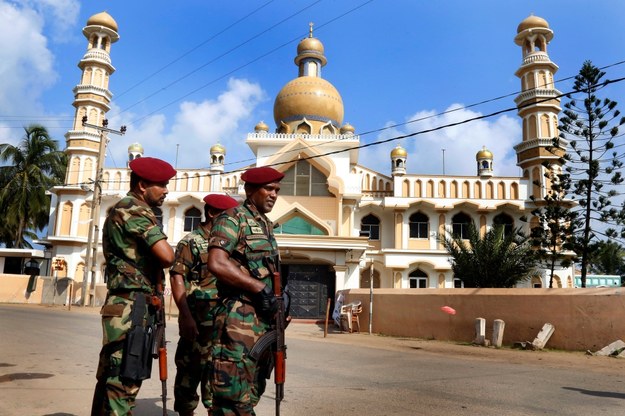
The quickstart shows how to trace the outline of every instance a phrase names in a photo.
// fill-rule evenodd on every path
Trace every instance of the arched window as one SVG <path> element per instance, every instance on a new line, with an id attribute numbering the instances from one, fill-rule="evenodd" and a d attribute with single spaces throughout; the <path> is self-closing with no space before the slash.
<path id="1" fill-rule="evenodd" d="M 328 235 L 325 231 L 319 228 L 312 224 L 303 217 L 295 216 L 284 223 L 279 225 L 274 231 L 277 234 L 290 234 L 313 235 Z"/>
<path id="2" fill-rule="evenodd" d="M 332 196 L 328 190 L 327 179 L 325 175 L 305 160 L 301 160 L 285 172 L 285 176 L 281 181 L 281 195 L 298 196 Z"/>
<path id="3" fill-rule="evenodd" d="M 380 221 L 375 215 L 369 214 L 362 219 L 361 224 L 361 235 L 369 236 L 369 240 L 380 240 Z"/>
<path id="4" fill-rule="evenodd" d="M 504 233 L 505 235 L 509 235 L 512 231 L 514 226 L 514 222 L 511 216 L 508 215 L 504 213 L 501 213 L 493 218 L 493 225 L 495 226 L 502 225 L 504 228 Z"/>
<path id="5" fill-rule="evenodd" d="M 429 220 L 428 216 L 420 212 L 412 214 L 409 218 L 409 238 L 419 238 L 424 239 L 429 237 Z"/>
<path id="6" fill-rule="evenodd" d="M 458 238 L 467 239 L 469 238 L 469 225 L 471 221 L 470 217 L 466 214 L 462 213 L 458 213 L 452 217 L 452 234 L 454 238 Z"/>
<path id="7" fill-rule="evenodd" d="M 409 282 L 410 288 L 428 288 L 428 277 L 426 273 L 420 269 L 417 269 L 409 274 Z"/>
<path id="8" fill-rule="evenodd" d="M 200 210 L 194 207 L 192 207 L 185 212 L 184 227 L 184 232 L 188 232 L 192 231 L 197 228 L 201 221 L 201 215 L 202 215 Z"/>

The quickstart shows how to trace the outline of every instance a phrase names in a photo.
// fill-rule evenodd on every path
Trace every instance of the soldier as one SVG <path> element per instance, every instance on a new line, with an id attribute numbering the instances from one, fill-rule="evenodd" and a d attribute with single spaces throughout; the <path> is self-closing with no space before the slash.
<path id="1" fill-rule="evenodd" d="M 213 361 L 211 381 L 213 392 L 213 416 L 231 415 L 248 416 L 255 415 L 254 409 L 265 389 L 270 363 L 265 359 L 261 359 L 256 363 L 247 355 L 255 343 L 269 328 L 278 307 L 272 286 L 272 272 L 277 264 L 278 249 L 273 233 L 273 223 L 264 215 L 271 211 L 276 201 L 284 174 L 270 167 L 260 167 L 247 170 L 241 177 L 245 184 L 246 201 L 241 205 L 225 212 L 214 220 L 209 246 L 209 270 L 216 276 L 221 303 L 217 306 L 212 352 Z"/>
<path id="2" fill-rule="evenodd" d="M 91 415 L 131 415 L 143 379 L 150 378 L 152 358 L 151 352 L 141 348 L 144 344 L 149 344 L 151 329 L 147 326 L 154 321 L 155 309 L 151 302 L 158 279 L 162 279 L 163 268 L 170 267 L 174 260 L 174 252 L 158 223 L 152 208 L 161 206 L 168 192 L 167 185 L 176 172 L 172 166 L 166 162 L 156 158 L 144 157 L 130 161 L 130 192 L 109 211 L 103 227 L 103 252 L 106 260 L 107 298 L 100 312 L 102 316 L 103 342 L 96 376 L 97 382 L 92 403 Z"/>
<path id="3" fill-rule="evenodd" d="M 204 215 L 205 219 L 195 230 L 185 236 L 178 244 L 174 264 L 170 270 L 170 278 L 173 297 L 179 311 L 179 327 L 180 337 L 175 356 L 175 361 L 177 369 L 174 387 L 174 409 L 182 416 L 192 416 L 198 404 L 197 388 L 200 384 L 202 402 L 209 415 L 212 402 L 212 397 L 208 376 L 209 372 L 207 366 L 210 362 L 210 339 L 214 318 L 212 313 L 217 301 L 217 289 L 215 279 L 208 271 L 208 241 L 213 219 L 225 209 L 236 207 L 239 203 L 234 199 L 225 195 L 212 194 L 205 197 Z"/>

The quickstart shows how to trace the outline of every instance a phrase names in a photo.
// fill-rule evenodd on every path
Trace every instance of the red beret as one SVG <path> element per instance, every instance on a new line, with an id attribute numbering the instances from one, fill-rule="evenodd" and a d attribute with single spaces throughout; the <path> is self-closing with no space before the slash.
<path id="1" fill-rule="evenodd" d="M 176 170 L 168 163 L 160 159 L 149 157 L 140 157 L 131 161 L 129 164 L 131 170 L 142 179 L 156 183 L 166 182 L 176 175 Z"/>
<path id="2" fill-rule="evenodd" d="M 216 209 L 224 210 L 235 207 L 239 205 L 238 201 L 231 197 L 226 195 L 216 194 L 209 194 L 202 199 L 208 205 Z"/>
<path id="3" fill-rule="evenodd" d="M 242 174 L 241 177 L 242 180 L 248 183 L 258 185 L 262 185 L 274 182 L 278 182 L 284 177 L 283 173 L 272 168 L 267 166 L 262 167 L 257 167 L 249 169 Z"/>

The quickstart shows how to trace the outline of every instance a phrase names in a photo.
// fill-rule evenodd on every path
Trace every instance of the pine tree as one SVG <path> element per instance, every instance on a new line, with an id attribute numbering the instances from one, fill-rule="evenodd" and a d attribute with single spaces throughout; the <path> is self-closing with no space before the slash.
<path id="1" fill-rule="evenodd" d="M 542 199 L 538 199 L 533 196 L 529 197 L 539 206 L 531 212 L 533 219 L 531 223 L 531 243 L 534 248 L 539 259 L 548 266 L 549 274 L 549 288 L 553 287 L 554 274 L 556 265 L 567 269 L 575 259 L 573 250 L 575 246 L 575 235 L 580 226 L 580 222 L 578 218 L 578 212 L 572 209 L 572 201 L 566 198 L 571 185 L 570 175 L 560 171 L 559 165 L 547 166 L 545 176 L 546 182 L 550 186 L 545 191 L 545 195 Z"/>
<path id="2" fill-rule="evenodd" d="M 613 227 L 625 218 L 624 208 L 618 208 L 612 204 L 612 199 L 618 195 L 615 186 L 623 182 L 620 170 L 623 164 L 620 160 L 624 155 L 614 151 L 614 140 L 618 134 L 620 125 L 625 124 L 625 118 L 619 118 L 620 112 L 616 107 L 618 102 L 605 98 L 601 98 L 596 95 L 601 89 L 610 84 L 610 80 L 602 81 L 605 73 L 593 65 L 590 61 L 586 61 L 575 78 L 574 87 L 575 92 L 567 95 L 569 101 L 565 103 L 559 126 L 560 134 L 554 144 L 556 148 L 568 142 L 571 149 L 564 157 L 566 164 L 565 168 L 571 179 L 571 195 L 579 204 L 577 211 L 583 225 L 576 231 L 576 251 L 581 260 L 581 286 L 585 287 L 591 249 L 599 236 L 614 237 L 618 235 L 617 230 Z M 621 229 L 620 235 L 625 238 L 625 229 Z M 579 100 L 571 97 L 580 96 Z"/>

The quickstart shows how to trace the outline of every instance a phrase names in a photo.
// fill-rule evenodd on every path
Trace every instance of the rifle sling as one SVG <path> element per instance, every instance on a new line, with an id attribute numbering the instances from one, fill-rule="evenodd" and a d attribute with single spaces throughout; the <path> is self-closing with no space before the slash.
<path id="1" fill-rule="evenodd" d="M 137 297 L 136 295 L 133 304 L 131 314 L 132 326 L 143 326 L 144 315 L 146 308 L 146 296 L 141 296 L 139 293 Z"/>

